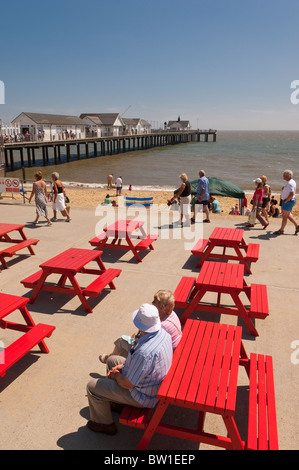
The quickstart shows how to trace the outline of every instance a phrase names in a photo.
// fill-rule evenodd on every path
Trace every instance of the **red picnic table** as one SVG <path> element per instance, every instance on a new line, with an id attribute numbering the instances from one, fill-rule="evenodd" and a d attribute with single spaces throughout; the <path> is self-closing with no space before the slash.
<path id="1" fill-rule="evenodd" d="M 249 263 L 257 261 L 259 256 L 259 249 L 260 245 L 251 243 L 247 244 L 244 239 L 244 230 L 242 229 L 226 228 L 216 227 L 211 234 L 208 239 L 199 240 L 191 251 L 193 255 L 201 257 L 196 267 L 200 267 L 208 258 L 231 260 L 236 260 L 243 264 L 246 272 L 251 275 Z M 217 248 L 222 248 L 222 253 L 217 252 Z M 234 254 L 230 253 L 232 249 L 236 253 Z"/>
<path id="2" fill-rule="evenodd" d="M 21 224 L 14 224 L 0 223 L 0 242 L 5 242 L 13 245 L 1 248 L 0 249 L 0 261 L 3 267 L 7 269 L 8 267 L 4 258 L 13 256 L 16 252 L 21 250 L 28 247 L 29 252 L 34 255 L 35 253 L 31 245 L 35 245 L 40 241 L 37 239 L 27 239 L 23 229 L 25 225 Z M 10 234 L 15 231 L 19 233 L 20 238 L 11 238 Z"/>
<path id="3" fill-rule="evenodd" d="M 101 259 L 102 251 L 73 248 L 71 248 L 41 264 L 41 270 L 21 281 L 25 287 L 33 289 L 29 302 L 33 303 L 41 290 L 77 295 L 86 311 L 91 314 L 92 310 L 85 297 L 97 297 L 108 284 L 111 289 L 115 289 L 113 279 L 121 274 L 121 269 L 106 269 Z M 89 285 L 85 288 L 80 287 L 75 276 L 79 273 L 92 274 L 97 275 L 97 278 Z M 53 274 L 60 274 L 57 284 L 45 284 L 48 277 Z M 98 264 L 98 269 L 84 268 L 90 261 L 94 261 Z M 67 279 L 69 279 L 71 286 L 66 286 Z"/>
<path id="4" fill-rule="evenodd" d="M 240 450 L 247 449 L 278 449 L 276 412 L 274 386 L 273 365 L 272 357 L 253 354 L 248 358 L 241 338 L 242 332 L 241 327 L 188 319 L 184 328 L 181 341 L 175 350 L 171 367 L 161 385 L 157 396 L 158 403 L 154 411 L 126 406 L 120 417 L 120 423 L 137 428 L 143 429 L 144 433 L 136 449 L 146 449 L 154 434 L 159 433 L 223 448 Z M 244 366 L 249 378 L 249 398 L 247 442 L 242 439 L 235 420 L 239 366 Z M 178 408 L 184 408 L 191 409 L 198 413 L 197 428 L 193 428 L 169 424 L 170 418 L 169 414 L 167 425 L 161 421 L 169 405 L 176 407 L 175 415 L 177 421 L 180 414 Z M 220 416 L 224 423 L 228 435 L 223 436 L 204 431 L 205 418 L 207 413 Z"/>
<path id="5" fill-rule="evenodd" d="M 244 265 L 240 264 L 209 261 L 205 261 L 197 278 L 191 277 L 182 277 L 174 293 L 176 307 L 185 309 L 185 310 L 180 320 L 183 325 L 193 311 L 202 311 L 223 314 L 229 314 L 236 315 L 242 318 L 248 329 L 253 336 L 259 336 L 251 318 L 264 319 L 268 316 L 269 312 L 267 290 L 267 286 L 262 284 L 252 284 L 248 286 L 244 278 Z M 208 293 L 216 293 L 217 297 L 216 302 L 204 302 L 203 297 Z M 221 301 L 222 294 L 228 294 L 229 298 L 233 301 L 234 306 L 224 305 Z M 246 297 L 250 303 L 250 309 L 247 308 L 241 298 L 241 293 L 245 293 Z"/>
<path id="6" fill-rule="evenodd" d="M 45 337 L 50 337 L 56 326 L 54 326 L 43 324 L 35 324 L 27 308 L 26 304 L 28 303 L 29 299 L 8 294 L 0 293 L 0 327 L 4 329 L 11 329 L 25 333 L 24 334 L 4 349 L 0 350 L 0 377 L 3 377 L 8 369 L 38 344 L 42 353 L 49 353 L 49 351 L 44 341 L 43 341 Z M 18 323 L 9 321 L 3 319 L 17 310 L 20 311 L 25 323 Z"/>
<path id="7" fill-rule="evenodd" d="M 93 246 L 95 246 L 101 250 L 105 247 L 115 248 L 116 249 L 131 250 L 137 261 L 142 262 L 138 252 L 148 250 L 146 249 L 154 250 L 152 243 L 159 237 L 156 235 L 147 235 L 143 227 L 144 223 L 143 221 L 127 220 L 119 220 L 104 229 L 103 233 L 88 242 Z M 132 241 L 134 239 L 140 240 L 135 246 Z M 108 238 L 114 238 L 109 244 L 108 242 Z M 134 233 L 137 229 L 141 233 Z M 123 239 L 126 243 L 122 244 Z"/>

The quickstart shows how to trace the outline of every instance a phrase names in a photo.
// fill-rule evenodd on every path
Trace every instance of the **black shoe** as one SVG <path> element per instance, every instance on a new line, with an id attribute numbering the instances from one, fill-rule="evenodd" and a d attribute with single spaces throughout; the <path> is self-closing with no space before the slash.
<path id="1" fill-rule="evenodd" d="M 87 423 L 87 427 L 93 431 L 95 432 L 102 433 L 109 435 L 115 435 L 117 432 L 117 428 L 114 422 L 110 425 L 107 425 L 99 423 L 97 423 L 91 420 L 90 419 Z"/>
<path id="2" fill-rule="evenodd" d="M 113 402 L 111 402 L 111 411 L 114 412 L 121 414 L 125 406 L 124 404 Z"/>

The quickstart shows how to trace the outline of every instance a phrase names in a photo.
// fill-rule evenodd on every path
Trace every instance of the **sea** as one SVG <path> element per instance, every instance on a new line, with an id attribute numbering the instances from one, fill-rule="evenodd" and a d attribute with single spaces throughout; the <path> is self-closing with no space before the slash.
<path id="1" fill-rule="evenodd" d="M 255 186 L 253 180 L 261 175 L 266 175 L 272 190 L 279 192 L 284 184 L 282 174 L 285 169 L 293 170 L 295 181 L 299 174 L 299 131 L 217 131 L 217 142 L 192 142 L 153 148 L 144 150 L 129 151 L 124 153 L 86 158 L 83 154 L 79 161 L 74 153 L 68 163 L 62 149 L 61 158 L 61 163 L 55 165 L 49 149 L 49 162 L 48 166 L 42 166 L 42 159 L 41 150 L 36 151 L 36 166 L 29 168 L 25 166 L 25 173 L 26 181 L 33 181 L 35 172 L 41 170 L 45 181 L 50 181 L 52 172 L 56 171 L 66 186 L 92 188 L 104 188 L 107 181 L 107 175 L 112 173 L 115 179 L 120 175 L 123 180 L 123 187 L 127 188 L 131 184 L 133 190 L 172 190 L 180 185 L 179 175 L 183 172 L 187 174 L 189 181 L 197 180 L 199 170 L 204 169 L 207 176 L 220 178 L 234 183 L 244 191 L 248 193 L 254 192 Z M 22 179 L 23 175 L 20 167 L 12 172 L 7 173 L 7 177 L 16 177 Z M 93 145 L 90 145 L 90 155 L 93 155 Z M 18 157 L 18 150 L 14 155 Z"/>

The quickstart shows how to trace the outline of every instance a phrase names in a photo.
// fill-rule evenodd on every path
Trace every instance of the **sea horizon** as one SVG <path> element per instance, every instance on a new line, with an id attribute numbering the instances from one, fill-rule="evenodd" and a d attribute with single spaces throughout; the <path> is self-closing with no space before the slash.
<path id="1" fill-rule="evenodd" d="M 50 165 L 42 166 L 42 158 L 40 149 L 36 151 L 36 160 L 38 164 L 31 168 L 25 167 L 26 180 L 33 180 L 35 171 L 41 170 L 45 180 L 51 180 L 51 173 L 55 171 L 59 173 L 62 181 L 67 185 L 92 188 L 105 186 L 108 174 L 114 173 L 114 181 L 118 176 L 122 176 L 124 186 L 132 185 L 134 189 L 141 188 L 171 190 L 178 187 L 180 183 L 179 177 L 180 173 L 186 173 L 190 181 L 198 180 L 198 173 L 200 169 L 204 169 L 207 175 L 230 181 L 246 192 L 252 192 L 255 186 L 253 180 L 263 174 L 267 176 L 270 185 L 273 191 L 280 192 L 284 183 L 282 174 L 285 169 L 293 170 L 295 181 L 299 171 L 299 130 L 285 131 L 229 131 L 217 131 L 217 142 L 193 142 L 170 145 L 143 150 L 128 151 L 124 153 L 86 158 L 83 154 L 81 159 L 77 160 L 75 155 L 71 155 L 71 161 L 66 162 L 66 155 L 61 153 L 62 162 L 54 166 L 54 161 L 49 151 Z M 7 176 L 22 178 L 22 171 L 20 167 L 12 172 L 7 172 Z M 90 155 L 93 155 L 93 145 L 90 145 Z"/>

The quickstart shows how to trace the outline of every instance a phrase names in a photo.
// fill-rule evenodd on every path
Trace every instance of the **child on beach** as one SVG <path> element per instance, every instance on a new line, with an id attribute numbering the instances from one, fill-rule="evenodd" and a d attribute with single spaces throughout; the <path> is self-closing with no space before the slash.
<path id="1" fill-rule="evenodd" d="M 216 200 L 216 198 L 212 196 L 210 196 L 210 200 L 209 198 L 211 205 L 209 210 L 211 210 L 209 211 L 215 214 L 220 214 L 220 208 L 218 200 Z"/>

